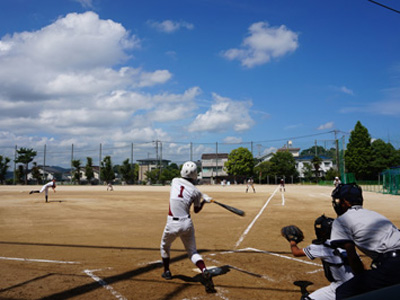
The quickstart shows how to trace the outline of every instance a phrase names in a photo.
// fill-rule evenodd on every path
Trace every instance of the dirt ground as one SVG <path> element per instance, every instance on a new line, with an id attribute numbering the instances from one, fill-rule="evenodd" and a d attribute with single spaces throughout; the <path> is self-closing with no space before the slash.
<path id="1" fill-rule="evenodd" d="M 299 245 L 306 246 L 315 238 L 313 226 L 314 220 L 323 213 L 331 217 L 335 216 L 330 200 L 331 187 L 287 185 L 285 193 L 281 193 L 276 186 L 256 185 L 256 193 L 251 192 L 245 193 L 245 186 L 199 186 L 200 190 L 211 196 L 216 200 L 244 210 L 246 214 L 243 218 L 233 214 L 215 204 L 207 204 L 199 214 L 191 213 L 196 231 L 197 246 L 207 265 L 213 272 L 217 294 L 207 294 L 195 267 L 187 257 L 180 240 L 173 244 L 171 262 L 172 280 L 168 281 L 161 278 L 162 269 L 159 246 L 168 210 L 169 186 L 115 186 L 113 191 L 107 191 L 105 186 L 65 186 L 59 185 L 54 193 L 49 189 L 49 203 L 45 203 L 44 194 L 29 194 L 29 190 L 41 188 L 29 186 L 0 186 L 0 299 L 210 299 L 300 299 L 300 288 L 292 283 L 296 281 L 309 281 L 313 283 L 307 290 L 312 291 L 328 284 L 319 260 L 311 261 L 306 258 L 294 259 L 287 242 L 280 234 L 280 227 L 294 223 L 304 230 L 306 240 Z M 378 211 L 400 226 L 400 197 L 364 192 L 364 207 Z M 369 265 L 368 257 L 362 256 L 365 263 Z"/>

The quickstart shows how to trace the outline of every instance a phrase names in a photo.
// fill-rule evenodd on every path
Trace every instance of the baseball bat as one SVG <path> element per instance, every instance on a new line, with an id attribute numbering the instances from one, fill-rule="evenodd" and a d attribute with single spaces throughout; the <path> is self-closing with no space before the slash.
<path id="1" fill-rule="evenodd" d="M 234 207 L 230 206 L 226 204 L 224 204 L 212 199 L 211 202 L 217 204 L 222 207 L 233 213 L 234 213 L 240 216 L 244 216 L 245 214 L 245 212 L 241 210 Z"/>

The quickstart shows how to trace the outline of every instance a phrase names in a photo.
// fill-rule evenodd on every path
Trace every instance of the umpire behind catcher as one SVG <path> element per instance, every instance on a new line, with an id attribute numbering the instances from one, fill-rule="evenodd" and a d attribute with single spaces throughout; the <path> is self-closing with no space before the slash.
<path id="1" fill-rule="evenodd" d="M 378 213 L 363 208 L 363 198 L 361 188 L 352 182 L 351 184 L 340 184 L 332 191 L 332 204 L 339 217 L 333 222 L 331 236 L 331 244 L 343 248 L 347 251 L 349 262 L 355 275 L 354 277 L 337 288 L 336 293 L 336 299 L 343 299 L 400 283 L 400 231 L 390 220 Z M 372 259 L 371 269 L 366 270 L 362 262 L 356 252 L 356 247 Z"/>

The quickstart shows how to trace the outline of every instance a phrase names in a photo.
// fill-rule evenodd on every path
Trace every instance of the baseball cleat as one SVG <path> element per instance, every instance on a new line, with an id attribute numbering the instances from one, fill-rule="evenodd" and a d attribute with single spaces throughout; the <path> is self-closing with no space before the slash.
<path id="1" fill-rule="evenodd" d="M 171 280 L 172 279 L 172 275 L 170 271 L 168 270 L 164 272 L 164 274 L 163 272 L 161 276 L 165 279 L 167 280 Z"/>
<path id="2" fill-rule="evenodd" d="M 30 191 L 29 194 L 32 194 L 33 192 L 34 191 Z"/>
<path id="3" fill-rule="evenodd" d="M 212 280 L 212 276 L 210 272 L 206 269 L 205 271 L 204 269 L 202 276 L 203 274 L 204 283 L 205 285 L 205 289 L 207 293 L 215 293 L 216 291 L 214 287 L 213 281 Z"/>

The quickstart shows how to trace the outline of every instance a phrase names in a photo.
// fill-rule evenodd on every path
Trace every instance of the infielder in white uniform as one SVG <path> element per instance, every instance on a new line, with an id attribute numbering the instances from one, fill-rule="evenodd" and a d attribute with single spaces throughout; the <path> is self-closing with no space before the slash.
<path id="1" fill-rule="evenodd" d="M 323 264 L 325 276 L 330 283 L 330 285 L 321 288 L 306 296 L 304 296 L 300 299 L 307 300 L 336 300 L 336 290 L 340 285 L 353 277 L 350 265 L 346 264 L 344 261 L 347 255 L 343 249 L 338 249 L 338 251 L 331 247 L 329 238 L 331 233 L 333 219 L 323 215 L 315 220 L 314 227 L 317 238 L 309 245 L 302 249 L 298 247 L 296 241 L 290 241 L 291 250 L 293 255 L 297 257 L 306 256 L 310 259 L 320 258 Z"/>
<path id="2" fill-rule="evenodd" d="M 207 293 L 211 293 L 216 292 L 214 286 L 210 272 L 208 271 L 202 258 L 197 252 L 194 227 L 190 215 L 190 208 L 193 203 L 194 207 L 194 212 L 198 213 L 202 210 L 204 203 L 209 203 L 212 198 L 200 192 L 194 185 L 197 178 L 197 166 L 193 161 L 188 161 L 182 166 L 181 175 L 182 178 L 173 178 L 171 185 L 169 207 L 169 211 L 165 228 L 162 236 L 160 249 L 164 268 L 164 272 L 161 276 L 168 280 L 173 279 L 169 268 L 170 262 L 170 251 L 171 245 L 176 238 L 180 237 L 189 257 L 194 264 L 199 268 L 202 273 Z"/>
<path id="3" fill-rule="evenodd" d="M 44 190 L 45 194 L 45 199 L 47 203 L 48 201 L 48 189 L 51 187 L 55 193 L 56 191 L 55 192 L 56 185 L 56 181 L 54 178 L 52 181 L 42 186 L 43 187 L 39 190 L 34 190 L 30 191 L 30 194 L 35 193 L 42 193 Z"/>
<path id="4" fill-rule="evenodd" d="M 340 183 L 341 185 L 341 182 L 339 178 L 340 177 L 335 177 L 334 182 L 333 180 L 333 184 L 336 188 Z"/>

